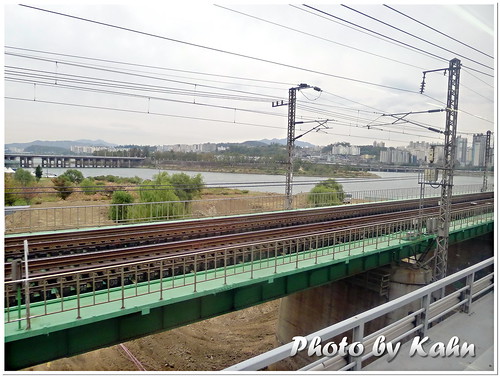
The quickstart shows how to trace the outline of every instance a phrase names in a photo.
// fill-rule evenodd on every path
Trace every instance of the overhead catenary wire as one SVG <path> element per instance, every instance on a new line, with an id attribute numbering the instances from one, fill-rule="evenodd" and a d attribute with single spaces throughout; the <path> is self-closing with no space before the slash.
<path id="1" fill-rule="evenodd" d="M 183 81 L 160 78 L 153 76 L 149 75 L 145 75 L 133 74 L 115 69 L 99 67 L 99 68 L 87 65 L 69 62 L 65 62 L 60 60 L 43 58 L 10 53 L 6 53 L 6 55 L 16 56 L 31 59 L 61 64 L 65 64 L 69 66 L 97 70 L 110 73 L 125 75 L 132 75 L 135 77 L 165 81 L 179 84 L 192 85 L 192 86 L 196 85 L 202 87 L 213 89 L 236 92 L 255 95 L 256 93 L 227 88 L 210 86 L 201 84 L 197 84 L 192 82 L 187 82 Z M 277 98 L 274 96 L 267 96 L 267 101 L 275 99 Z"/>
<path id="2" fill-rule="evenodd" d="M 442 32 L 439 30 L 426 24 L 396 9 L 395 8 L 385 4 L 382 5 L 386 7 L 389 9 L 420 24 L 452 40 L 472 49 L 475 51 L 493 59 L 494 59 L 494 56 L 488 54 L 474 47 L 455 38 L 446 33 Z"/>
<path id="3" fill-rule="evenodd" d="M 103 59 L 79 55 L 58 53 L 40 50 L 23 48 L 11 46 L 5 46 L 5 48 L 17 50 L 34 52 L 59 56 L 75 58 L 86 60 L 90 60 L 99 62 L 116 64 L 130 66 L 160 70 L 193 74 L 206 76 L 227 78 L 248 81 L 266 83 L 290 86 L 295 85 L 295 83 L 284 82 L 268 80 L 237 76 L 226 75 L 203 72 L 188 70 L 183 70 L 158 66 L 127 62 L 117 60 Z"/>
<path id="4" fill-rule="evenodd" d="M 63 64 L 65 63 L 79 67 L 85 68 L 98 69 L 108 72 L 123 74 L 124 72 L 119 70 L 111 69 L 104 67 L 100 67 L 98 68 L 86 65 L 76 64 L 73 62 L 61 62 L 60 60 L 52 59 L 41 58 L 34 56 L 29 56 L 14 54 L 10 54 L 20 57 L 25 57 L 33 59 L 39 59 L 50 62 Z M 383 111 L 361 103 L 336 94 L 325 91 L 325 93 L 341 98 L 360 105 L 365 107 L 372 108 L 380 112 L 384 112 Z M 205 87 L 224 90 L 228 90 L 240 93 L 246 93 L 250 94 L 264 96 L 260 93 L 256 93 L 245 91 L 237 90 L 233 90 L 225 88 L 209 86 L 204 86 Z M 194 87 L 197 85 L 203 86 L 203 85 L 192 82 L 183 82 L 176 80 L 166 80 L 168 81 L 190 85 Z M 65 54 L 60 54 L 52 52 L 47 52 L 36 50 L 38 52 L 56 55 L 67 55 Z M 139 75 L 139 77 L 144 77 L 154 79 L 158 79 L 157 77 L 149 75 Z M 32 50 L 13 47 L 8 47 L 13 49 L 26 50 L 32 51 Z M 82 58 L 93 60 L 93 59 L 100 60 L 95 58 L 83 57 L 79 56 Z M 351 111 L 364 111 L 357 109 L 351 109 Z M 133 63 L 120 62 L 120 64 L 131 64 Z M 245 80 L 253 80 L 249 78 L 245 78 Z M 471 89 L 474 92 L 479 95 L 481 94 L 476 92 Z M 273 99 L 277 97 L 267 97 Z M 125 74 L 130 74 L 129 72 L 125 72 Z M 189 95 L 193 95 L 191 91 Z M 329 106 L 324 104 L 321 106 Z M 154 67 L 157 68 L 163 68 L 161 67 Z M 196 73 L 204 74 L 200 72 Z M 201 93 L 200 96 L 204 96 Z M 258 113 L 264 113 L 263 111 Z M 280 83 L 283 84 L 288 84 L 286 83 Z M 262 100 L 265 101 L 264 97 Z"/>
<path id="5" fill-rule="evenodd" d="M 219 5 L 215 4 L 217 7 L 248 17 L 283 28 L 305 35 L 318 39 L 341 46 L 350 49 L 366 54 L 387 60 L 419 69 L 424 70 L 425 68 L 417 66 L 413 64 L 405 62 L 382 55 L 378 54 L 362 49 L 342 43 L 310 33 L 304 31 L 271 21 L 252 15 L 226 7 Z"/>
<path id="6" fill-rule="evenodd" d="M 207 104 L 199 102 L 194 104 L 190 101 L 184 101 L 171 99 L 148 95 L 143 95 L 121 92 L 91 88 L 88 88 L 80 86 L 63 84 L 64 80 L 64 76 L 59 76 L 59 83 L 54 83 L 51 75 L 47 76 L 42 76 L 50 81 L 48 82 L 37 81 L 29 80 L 25 82 L 36 83 L 39 85 L 45 85 L 58 88 L 67 88 L 75 90 L 81 90 L 104 94 L 121 95 L 151 100 L 152 99 L 162 101 L 169 101 L 178 103 L 191 104 L 198 106 L 206 106 L 247 112 L 258 113 L 269 115 L 285 117 L 285 115 L 240 108 L 225 106 Z M 335 114 L 335 116 L 350 120 L 354 117 L 347 115 L 347 116 L 337 112 L 325 111 L 311 106 L 307 106 L 299 104 L 298 108 L 304 109 L 318 114 L 328 115 Z M 7 80 L 13 80 L 17 82 L 24 82 L 20 79 L 13 79 L 9 77 L 10 71 L 7 71 Z M 369 120 L 358 116 L 357 119 L 362 120 Z M 413 122 L 405 120 L 408 124 Z M 412 134 L 415 136 L 421 136 L 419 135 Z M 113 82 L 117 82 L 114 79 Z M 405 134 L 409 134 L 406 131 Z"/>
<path id="7" fill-rule="evenodd" d="M 68 106 L 101 110 L 106 110 L 147 115 L 161 116 L 168 117 L 194 120 L 216 122 L 224 124 L 231 124 L 247 126 L 277 129 L 283 130 L 287 127 L 283 127 L 236 121 L 232 120 L 217 119 L 182 115 L 169 114 L 149 111 L 133 110 L 129 109 L 108 107 L 104 106 L 88 105 L 66 102 L 56 101 L 52 101 L 37 99 L 5 96 L 4 98 L 8 100 L 22 101 L 25 102 L 40 103 L 56 105 Z"/>
<path id="8" fill-rule="evenodd" d="M 334 15 L 330 13 L 308 5 L 304 3 L 304 6 L 317 12 L 325 15 L 332 18 L 340 20 L 348 24 L 353 25 L 359 28 L 370 32 L 377 36 L 385 38 L 391 41 L 396 42 L 403 46 L 410 48 L 418 52 L 438 59 L 442 61 L 449 61 L 449 59 L 427 51 L 396 39 L 357 24 Z M 494 75 L 469 67 L 469 69 L 482 74 L 490 77 L 494 77 Z M 313 12 L 310 12 L 310 14 L 319 15 Z"/>
<path id="9" fill-rule="evenodd" d="M 155 34 L 134 29 L 81 17 L 42 8 L 21 4 L 20 6 L 39 11 L 95 24 L 120 30 L 138 34 L 182 44 L 211 51 L 230 55 L 243 58 L 284 67 L 334 78 L 382 88 L 392 90 L 413 93 L 417 91 L 408 89 L 385 85 L 358 79 L 333 74 L 316 70 L 275 61 L 225 50 L 218 48 L 198 44 Z"/>
<path id="10" fill-rule="evenodd" d="M 206 104 L 201 102 L 193 103 L 189 101 L 185 101 L 161 98 L 150 95 L 141 95 L 105 90 L 91 89 L 79 86 L 69 85 L 63 84 L 66 75 L 62 74 L 58 76 L 59 82 L 58 84 L 53 73 L 50 71 L 48 76 L 41 76 L 50 82 L 46 83 L 39 81 L 26 81 L 41 85 L 46 85 L 55 87 L 61 89 L 67 88 L 75 90 L 84 90 L 99 93 L 118 95 L 124 95 L 148 99 L 148 109 L 147 113 L 151 113 L 149 109 L 149 104 L 152 99 L 159 100 L 163 100 L 187 104 L 193 104 L 199 106 L 208 106 L 231 110 L 278 116 L 285 117 L 285 115 L 255 110 L 238 108 L 229 106 L 222 106 Z M 347 122 L 343 121 L 335 121 L 338 126 L 346 126 L 353 127 L 352 121 L 354 118 L 350 115 L 345 115 L 337 112 L 333 112 L 299 104 L 301 105 L 297 106 L 315 114 L 321 114 L 326 115 L 335 114 L 336 117 L 347 120 Z M 402 132 L 391 130 L 387 132 L 405 134 L 403 135 L 431 138 L 425 135 L 412 133 L 407 131 Z M 376 129 L 373 127 L 387 125 L 386 123 L 378 124 L 370 121 L 371 126 L 366 128 Z M 22 80 L 9 78 L 11 71 L 7 70 L 7 80 L 22 82 Z M 370 120 L 358 116 L 355 118 L 359 121 L 368 121 Z M 122 83 L 122 81 L 112 80 L 104 80 L 105 82 Z M 301 116 L 300 119 L 315 119 L 305 116 Z M 84 77 L 80 75 L 69 75 L 70 77 Z M 416 123 L 405 119 L 405 123 Z M 108 110 L 120 110 L 107 107 Z M 237 122 L 233 121 L 232 123 L 245 124 L 241 122 Z M 39 70 L 34 70 L 37 72 L 43 72 Z M 266 127 L 263 125 L 257 125 L 261 127 Z M 67 105 L 77 105 L 65 103 Z M 191 95 L 192 91 L 187 93 Z M 146 87 L 148 90 L 151 86 Z M 379 128 L 377 130 L 384 130 Z M 56 101 L 50 101 L 53 103 Z M 99 108 L 95 106 L 93 108 Z M 252 126 L 258 126 L 254 124 Z M 430 129 L 427 126 L 425 128 Z"/>
<path id="11" fill-rule="evenodd" d="M 96 84 L 104 85 L 98 80 L 102 80 L 106 85 L 107 87 L 110 82 L 114 88 L 118 84 L 127 84 L 126 88 L 133 89 L 145 89 L 154 90 L 161 92 L 165 91 L 165 86 L 159 86 L 147 85 L 116 80 L 98 79 L 92 79 L 90 82 L 91 77 L 76 75 L 61 74 L 57 75 L 59 81 L 59 85 L 53 72 L 37 70 L 30 70 L 38 74 L 46 74 L 46 76 L 37 76 L 45 79 L 51 83 L 44 83 L 47 85 L 53 85 L 58 88 L 72 88 L 76 90 L 92 90 L 85 88 L 65 85 L 61 84 L 66 81 L 66 76 L 80 83 L 83 81 L 74 79 L 76 78 L 84 78 L 83 83 L 92 84 Z M 226 95 L 214 94 L 210 94 L 210 97 L 217 97 L 227 99 L 235 98 L 239 100 L 249 99 L 249 97 L 230 97 Z M 267 112 L 244 109 L 239 108 L 239 110 L 271 115 L 278 115 Z M 201 105 L 217 107 L 235 110 L 238 108 L 226 106 L 218 106 L 199 103 L 196 105 Z M 16 73 L 15 71 L 6 70 L 6 76 L 8 80 L 12 80 L 11 74 Z M 194 91 L 186 91 L 184 92 L 174 92 L 180 94 L 193 95 Z M 172 100 L 170 99 L 165 99 L 163 100 L 185 103 L 191 103 L 187 101 Z M 147 95 L 141 97 L 149 99 L 159 99 L 160 98 Z M 101 93 L 114 94 L 124 94 L 110 91 L 101 91 Z M 202 97 L 206 95 L 199 91 L 195 91 L 197 95 Z M 315 113 L 327 113 L 324 110 L 316 109 Z M 256 100 L 263 101 L 267 101 L 267 98 L 255 98 Z M 17 68 L 23 71 L 30 71 L 29 69 Z M 40 84 L 44 84 L 42 81 L 32 81 Z M 115 73 L 121 73 L 118 71 L 111 71 Z M 186 84 L 196 85 L 190 82 Z M 8 66 L 6 68 L 12 68 L 14 67 Z M 341 115 L 337 111 L 336 115 Z M 248 93 L 244 91 L 236 91 L 241 92 Z M 150 76 L 146 76 L 147 78 L 151 78 Z M 110 71 L 106 69 L 105 72 Z M 313 108 L 308 109 L 312 110 Z"/>
<path id="12" fill-rule="evenodd" d="M 425 42 L 435 47 L 442 49 L 455 55 L 466 59 L 479 65 L 489 69 L 494 70 L 494 68 L 489 66 L 469 57 L 463 55 L 459 53 L 455 52 L 435 43 L 402 29 L 381 20 L 375 17 L 371 16 L 364 12 L 355 9 L 344 4 L 341 4 L 341 6 L 371 19 L 380 23 L 403 33 L 411 36 L 417 39 Z"/>

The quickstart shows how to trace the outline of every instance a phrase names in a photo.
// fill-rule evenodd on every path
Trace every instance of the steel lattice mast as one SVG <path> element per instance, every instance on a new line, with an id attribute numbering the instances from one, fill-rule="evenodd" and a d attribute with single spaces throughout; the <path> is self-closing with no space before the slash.
<path id="1" fill-rule="evenodd" d="M 437 245 L 434 254 L 434 280 L 438 280 L 445 277 L 447 272 L 447 260 L 449 236 L 449 229 L 451 214 L 452 191 L 453 185 L 453 178 L 456 150 L 456 139 L 458 108 L 460 73 L 460 60 L 456 58 L 450 61 L 448 71 L 449 76 L 448 81 L 448 86 L 446 116 L 445 138 L 444 151 L 444 165 L 442 169 L 441 194 L 441 198 L 438 223 Z"/>
<path id="2" fill-rule="evenodd" d="M 293 171 L 293 159 L 295 136 L 295 124 L 296 102 L 296 93 L 298 88 L 294 87 L 289 89 L 288 114 L 288 120 L 287 143 L 287 155 L 288 153 L 286 176 L 285 188 L 286 202 L 286 209 L 292 209 L 292 202 L 293 198 L 292 193 Z"/>
<path id="3" fill-rule="evenodd" d="M 488 186 L 487 179 L 488 171 L 490 156 L 491 158 L 491 131 L 488 130 L 486 133 L 486 137 L 485 156 L 484 166 L 483 179 L 483 185 L 481 191 L 483 192 L 487 191 L 487 184 Z"/>

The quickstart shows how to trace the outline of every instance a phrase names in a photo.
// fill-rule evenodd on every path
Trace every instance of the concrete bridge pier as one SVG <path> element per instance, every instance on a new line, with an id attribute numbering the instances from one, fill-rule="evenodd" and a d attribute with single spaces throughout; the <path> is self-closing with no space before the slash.
<path id="1" fill-rule="evenodd" d="M 302 336 L 312 333 L 415 290 L 431 282 L 432 274 L 431 269 L 419 269 L 415 266 L 407 263 L 402 263 L 397 266 L 389 266 L 373 270 L 348 278 L 287 296 L 281 300 L 276 336 L 277 346 L 290 342 L 294 336 Z M 375 331 L 401 318 L 410 312 L 416 310 L 408 306 L 389 316 L 377 319 L 365 325 L 365 334 Z M 275 370 L 296 370 L 316 359 L 308 360 L 307 355 L 299 354 L 291 360 L 275 365 Z M 335 341 L 337 345 L 345 335 L 350 341 L 352 333 L 350 332 L 328 341 Z M 327 342 L 323 339 L 323 345 Z"/>

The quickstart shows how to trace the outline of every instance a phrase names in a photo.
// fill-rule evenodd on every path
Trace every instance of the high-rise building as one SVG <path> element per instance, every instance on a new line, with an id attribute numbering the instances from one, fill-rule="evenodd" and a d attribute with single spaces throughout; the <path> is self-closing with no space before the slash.
<path id="1" fill-rule="evenodd" d="M 467 162 L 467 138 L 463 138 L 459 136 L 457 137 L 456 138 L 456 159 L 461 165 L 465 165 Z"/>
<path id="2" fill-rule="evenodd" d="M 485 162 L 486 140 L 486 135 L 480 134 L 474 134 L 473 138 L 472 149 L 472 166 L 484 166 Z"/>
<path id="3" fill-rule="evenodd" d="M 392 159 L 391 150 L 383 150 L 381 151 L 380 152 L 380 162 L 383 163 L 388 163 L 388 164 L 392 162 Z"/>

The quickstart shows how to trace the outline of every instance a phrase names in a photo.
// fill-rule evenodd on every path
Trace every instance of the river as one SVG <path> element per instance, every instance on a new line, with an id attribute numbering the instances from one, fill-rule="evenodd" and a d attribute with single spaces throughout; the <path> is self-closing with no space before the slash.
<path id="1" fill-rule="evenodd" d="M 261 192 L 284 193 L 285 177 L 281 175 L 247 174 L 208 172 L 183 171 L 192 177 L 200 172 L 206 185 L 210 187 L 228 187 Z M 337 178 L 337 182 L 342 184 L 345 192 L 376 190 L 419 188 L 417 173 L 379 172 L 373 172 L 381 178 Z M 77 168 L 85 177 L 105 175 L 113 175 L 123 177 L 133 177 L 137 176 L 143 179 L 150 179 L 160 170 L 144 168 Z M 308 192 L 320 181 L 328 179 L 324 177 L 314 177 L 294 176 L 293 193 Z M 482 176 L 454 176 L 454 182 L 455 186 L 466 185 L 481 185 L 483 181 Z M 44 168 L 44 174 L 51 173 L 59 175 L 65 172 L 68 168 Z M 162 170 L 171 174 L 184 172 L 177 170 Z M 489 176 L 489 183 L 493 184 L 493 177 Z"/>

